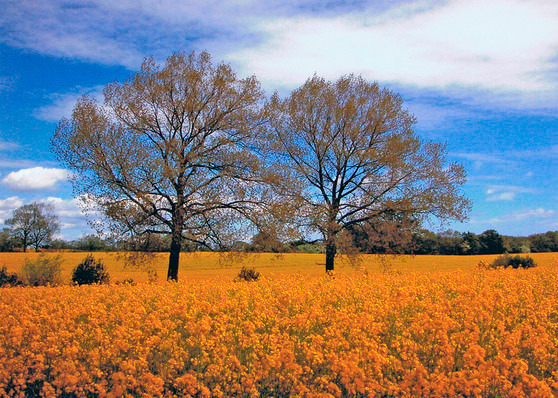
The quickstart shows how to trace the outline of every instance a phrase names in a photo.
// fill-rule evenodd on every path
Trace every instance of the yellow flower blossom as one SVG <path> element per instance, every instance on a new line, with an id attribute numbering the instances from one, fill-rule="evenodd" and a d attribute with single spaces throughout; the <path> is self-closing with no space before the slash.
<path id="1" fill-rule="evenodd" d="M 429 273 L 412 272 L 356 276 L 317 277 L 283 276 L 244 285 L 220 278 L 191 283 L 41 287 L 2 289 L 0 305 L 0 397 L 55 397 L 59 395 L 113 397 L 219 397 L 298 396 L 302 397 L 431 396 L 516 396 L 545 397 L 558 395 L 558 274 L 552 268 L 524 270 L 489 270 L 481 267 L 470 273 L 460 271 Z"/>

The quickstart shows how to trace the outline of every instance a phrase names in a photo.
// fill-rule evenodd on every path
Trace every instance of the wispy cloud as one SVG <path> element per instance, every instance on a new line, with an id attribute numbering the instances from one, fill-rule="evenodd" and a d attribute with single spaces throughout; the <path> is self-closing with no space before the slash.
<path id="1" fill-rule="evenodd" d="M 554 209 L 543 207 L 536 207 L 516 210 L 494 217 L 488 217 L 476 216 L 471 218 L 469 225 L 477 227 L 479 231 L 490 229 L 494 229 L 507 231 L 507 234 L 522 236 L 546 231 L 555 230 L 558 225 L 558 212 Z"/>
<path id="2" fill-rule="evenodd" d="M 47 55 L 67 57 L 80 60 L 122 65 L 133 67 L 138 65 L 141 59 L 141 55 L 133 45 L 124 46 L 116 36 L 118 15 L 108 12 L 103 15 L 103 9 L 92 2 L 80 6 L 77 2 L 73 5 L 60 1 L 39 2 L 29 1 L 11 1 L 5 3 L 0 23 L 3 42 L 15 47 L 31 49 Z M 121 25 L 125 32 L 129 23 Z"/>
<path id="3" fill-rule="evenodd" d="M 546 162 L 550 160 L 558 158 L 558 146 L 555 145 L 550 147 L 535 149 L 516 149 L 499 152 L 494 151 L 490 152 L 451 152 L 450 155 L 455 158 L 467 160 L 472 163 L 474 168 L 478 170 L 484 167 L 491 166 L 508 167 L 516 165 L 527 160 L 539 162 Z"/>
<path id="4" fill-rule="evenodd" d="M 69 118 L 72 114 L 73 109 L 77 101 L 81 96 L 86 94 L 102 102 L 103 101 L 103 97 L 102 93 L 103 87 L 99 86 L 90 88 L 76 87 L 72 92 L 62 93 L 56 93 L 51 95 L 49 104 L 35 110 L 33 114 L 38 119 L 51 122 L 56 122 L 63 118 Z"/>
<path id="5" fill-rule="evenodd" d="M 491 170 L 493 172 L 495 167 L 500 168 L 507 168 L 514 167 L 517 163 L 517 158 L 510 157 L 503 153 L 492 152 L 488 153 L 476 152 L 453 152 L 449 154 L 451 157 L 470 162 L 471 167 L 474 171 L 479 172 Z"/>
<path id="6" fill-rule="evenodd" d="M 546 209 L 541 207 L 541 208 L 532 209 L 520 210 L 515 211 L 507 215 L 503 216 L 496 217 L 489 219 L 489 222 L 494 223 L 514 222 L 528 220 L 534 218 L 542 219 L 547 218 L 556 217 L 556 211 L 551 209 Z"/>
<path id="7" fill-rule="evenodd" d="M 529 193 L 534 193 L 538 192 L 534 189 L 522 186 L 500 185 L 490 185 L 486 192 L 487 196 L 486 201 L 490 202 L 495 201 L 511 201 L 515 199 L 518 194 Z"/>
<path id="8" fill-rule="evenodd" d="M 145 55 L 160 57 L 179 50 L 208 49 L 235 42 L 239 43 L 250 39 L 245 16 L 251 15 L 250 5 L 233 1 L 196 1 L 164 0 L 155 2 L 147 0 L 123 0 L 119 1 L 93 0 L 82 2 L 70 2 L 59 0 L 41 2 L 25 1 L 5 1 L 0 16 L 0 40 L 14 47 L 32 49 L 43 54 L 111 65 L 120 65 L 133 69 L 137 68 Z"/>
<path id="9" fill-rule="evenodd" d="M 5 76 L 0 76 L 0 92 L 7 90 L 12 86 L 13 82 L 13 78 Z"/>
<path id="10" fill-rule="evenodd" d="M 488 194 L 492 194 L 504 191 L 518 193 L 536 193 L 537 191 L 538 190 L 522 186 L 506 185 L 490 185 L 486 193 Z"/>
<path id="11" fill-rule="evenodd" d="M 475 162 L 479 162 L 483 164 L 488 163 L 512 163 L 512 161 L 505 158 L 505 154 L 503 153 L 489 152 L 491 153 L 467 152 L 454 152 L 450 154 L 453 156 Z"/>
<path id="12" fill-rule="evenodd" d="M 513 156 L 521 156 L 540 159 L 540 158 L 551 159 L 558 159 L 558 145 L 552 145 L 552 146 L 538 150 L 524 150 L 509 152 L 508 153 Z M 558 130 L 553 133 L 558 134 Z"/>
<path id="13" fill-rule="evenodd" d="M 0 139 L 0 151 L 8 151 L 17 149 L 21 146 L 18 143 L 9 141 L 5 141 Z"/>
<path id="14" fill-rule="evenodd" d="M 67 180 L 69 173 L 67 170 L 55 168 L 34 167 L 32 168 L 24 169 L 14 172 L 9 173 L 2 181 L 3 185 L 16 192 L 24 192 L 48 190 L 54 188 L 58 182 Z"/>
<path id="15" fill-rule="evenodd" d="M 294 87 L 316 72 L 332 80 L 345 73 L 359 73 L 372 80 L 446 92 L 477 105 L 489 103 L 504 107 L 529 108 L 556 108 L 558 97 L 557 55 L 558 49 L 558 3 L 544 0 L 463 0 L 429 1 L 424 0 L 325 2 L 314 0 L 227 1 L 138 0 L 70 2 L 59 0 L 41 2 L 27 1 L 5 1 L 0 18 L 0 40 L 12 46 L 29 49 L 46 54 L 137 69 L 144 55 L 152 55 L 160 59 L 178 50 L 207 49 L 217 57 L 233 62 L 244 74 L 256 74 L 267 88 Z"/>
<path id="16" fill-rule="evenodd" d="M 491 194 L 491 195 L 487 197 L 486 201 L 490 202 L 491 201 L 510 201 L 514 200 L 516 196 L 516 192 L 500 192 L 502 193 Z"/>
<path id="17" fill-rule="evenodd" d="M 444 104 L 440 97 L 430 100 L 427 95 L 422 95 L 418 98 L 412 98 L 408 99 L 406 94 L 402 94 L 406 99 L 405 106 L 417 119 L 416 129 L 422 133 L 420 134 L 430 139 L 430 135 L 435 134 L 438 135 L 431 138 L 446 140 L 446 129 L 457 121 L 468 120 L 482 120 L 482 116 L 462 105 L 450 104 Z"/>
<path id="18" fill-rule="evenodd" d="M 11 157 L 2 157 L 0 160 L 0 169 L 9 169 L 13 170 L 14 168 L 18 168 L 23 169 L 36 167 L 38 162 L 33 160 L 27 159 L 23 159 Z M 56 165 L 55 161 L 47 161 L 45 162 L 41 162 L 42 165 Z M 25 148 L 25 146 L 18 146 L 18 149 L 22 147 Z"/>

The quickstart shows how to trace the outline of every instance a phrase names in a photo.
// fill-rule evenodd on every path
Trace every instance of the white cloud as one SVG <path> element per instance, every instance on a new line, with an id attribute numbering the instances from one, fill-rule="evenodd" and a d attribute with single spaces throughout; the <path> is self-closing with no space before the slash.
<path id="1" fill-rule="evenodd" d="M 58 182 L 66 180 L 69 176 L 69 172 L 63 169 L 53 168 L 34 167 L 32 168 L 22 169 L 18 171 L 9 173 L 2 181 L 3 184 L 14 191 L 22 191 L 20 192 L 31 191 L 46 190 L 54 188 Z"/>
<path id="2" fill-rule="evenodd" d="M 487 99 L 501 106 L 552 108 L 558 100 L 557 62 L 558 44 L 558 2 L 545 0 L 418 0 L 343 2 L 323 2 L 316 0 L 223 1 L 139 0 L 68 2 L 53 0 L 46 2 L 22 1 L 6 3 L 0 17 L 1 41 L 15 47 L 31 49 L 44 54 L 136 68 L 147 53 L 161 59 L 178 50 L 205 49 L 241 68 L 243 75 L 256 73 L 266 88 L 292 88 L 316 72 L 332 80 L 345 73 L 361 73 L 368 79 L 448 92 L 476 105 L 484 103 Z"/>
<path id="3" fill-rule="evenodd" d="M 50 196 L 40 200 L 38 202 L 52 204 L 55 210 L 54 212 L 59 218 L 61 226 L 61 237 L 64 239 L 74 239 L 82 234 L 94 232 L 87 223 L 86 217 L 82 211 L 79 198 L 66 199 Z M 3 224 L 5 220 L 11 217 L 13 210 L 31 202 L 15 196 L 4 199 L 0 199 L 0 224 Z"/>
<path id="4" fill-rule="evenodd" d="M 0 224 L 3 224 L 5 220 L 11 217 L 14 210 L 23 205 L 23 200 L 17 196 L 13 196 L 5 199 L 0 199 Z"/>
<path id="5" fill-rule="evenodd" d="M 17 196 L 13 196 L 6 199 L 0 199 L 0 211 L 8 210 L 12 210 L 16 208 L 21 206 L 23 204 L 23 200 Z"/>
<path id="6" fill-rule="evenodd" d="M 401 11 L 398 17 L 394 17 L 396 10 L 379 17 L 362 13 L 345 14 L 333 18 L 307 17 L 268 19 L 255 25 L 265 39 L 257 47 L 233 52 L 230 57 L 272 86 L 298 85 L 314 73 L 333 80 L 341 74 L 356 72 L 370 79 L 421 87 L 457 90 L 467 87 L 496 92 L 510 100 L 518 100 L 517 93 L 526 93 L 534 97 L 529 100 L 536 101 L 556 97 L 557 82 L 551 78 L 554 58 L 558 49 L 558 3 L 514 0 L 486 1 L 455 0 L 446 2 L 441 6 L 418 11 L 414 9 Z"/>
<path id="7" fill-rule="evenodd" d="M 67 199 L 63 199 L 58 197 L 54 197 L 50 196 L 40 201 L 54 205 L 57 215 L 63 218 L 83 218 L 83 213 L 80 204 L 81 203 L 79 198 Z"/>
<path id="8" fill-rule="evenodd" d="M 94 233 L 95 232 L 90 226 L 82 206 L 82 198 L 80 197 L 69 199 L 60 198 L 59 197 L 50 196 L 40 201 L 42 202 L 52 204 L 55 208 L 55 214 L 59 217 L 61 225 L 61 235 L 63 239 L 71 240 L 75 239 L 84 234 Z M 90 214 L 93 218 L 98 214 L 91 210 Z"/>

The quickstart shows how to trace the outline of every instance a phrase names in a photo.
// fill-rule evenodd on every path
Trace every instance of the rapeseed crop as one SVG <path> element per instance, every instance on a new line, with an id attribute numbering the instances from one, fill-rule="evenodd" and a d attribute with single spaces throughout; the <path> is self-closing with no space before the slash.
<path id="1" fill-rule="evenodd" d="M 253 268 L 267 276 L 286 274 L 298 274 L 320 276 L 324 275 L 324 254 L 296 253 L 233 253 L 193 252 L 181 254 L 179 270 L 179 280 L 202 280 L 225 276 L 232 279 L 237 276 L 243 266 Z M 493 262 L 499 255 L 483 255 L 461 256 L 438 255 L 398 256 L 364 254 L 357 256 L 339 255 L 337 261 L 338 266 L 336 270 L 338 274 L 354 274 L 355 269 L 359 272 L 364 269 L 373 273 L 381 272 L 386 269 L 406 273 L 410 271 L 427 272 L 441 272 L 457 270 L 470 271 L 474 270 L 480 261 Z M 150 269 L 158 275 L 158 281 L 164 281 L 167 274 L 168 262 L 168 253 L 154 253 L 147 256 L 148 264 L 144 264 L 142 256 L 138 264 L 126 267 L 125 252 L 96 252 L 93 257 L 101 260 L 109 273 L 111 281 L 122 281 L 130 278 L 137 282 L 148 282 Z M 35 260 L 42 254 L 33 252 L 13 252 L 11 253 L 0 253 L 0 266 L 6 266 L 8 272 L 18 272 L 25 263 L 26 259 Z M 50 256 L 61 255 L 63 260 L 62 266 L 62 276 L 66 284 L 71 283 L 72 270 L 89 255 L 83 252 L 57 252 L 46 254 Z M 529 253 L 539 266 L 548 267 L 557 255 L 556 253 Z"/>
<path id="2" fill-rule="evenodd" d="M 286 397 L 465 396 L 548 397 L 558 394 L 558 275 L 554 266 L 525 270 L 499 269 L 432 273 L 410 272 L 343 274 L 332 277 L 295 274 L 264 277 L 257 282 L 233 282 L 231 278 L 219 277 L 203 280 L 153 284 L 40 287 L 3 289 L 0 301 L 0 396 L 137 397 Z"/>

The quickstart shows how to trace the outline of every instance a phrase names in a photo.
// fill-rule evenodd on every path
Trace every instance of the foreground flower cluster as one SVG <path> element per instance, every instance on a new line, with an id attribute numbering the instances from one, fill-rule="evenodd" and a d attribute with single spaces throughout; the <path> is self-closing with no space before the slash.
<path id="1" fill-rule="evenodd" d="M 133 397 L 183 396 L 201 397 L 316 396 L 421 396 L 546 397 L 558 394 L 558 275 L 550 269 L 524 270 L 480 270 L 473 272 L 391 274 L 312 278 L 287 276 L 250 283 L 235 283 L 224 279 L 190 283 L 34 288 L 2 289 L 0 300 L 0 396 Z"/>

